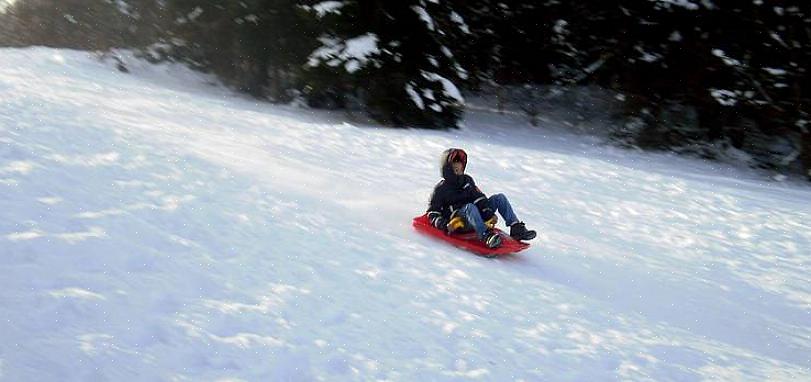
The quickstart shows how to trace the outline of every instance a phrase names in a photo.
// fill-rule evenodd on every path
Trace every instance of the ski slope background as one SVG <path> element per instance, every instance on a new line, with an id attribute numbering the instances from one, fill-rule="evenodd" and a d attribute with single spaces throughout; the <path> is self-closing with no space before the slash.
<path id="1" fill-rule="evenodd" d="M 552 119 L 541 129 L 529 128 L 523 120 L 481 112 L 468 113 L 464 130 L 443 132 L 387 129 L 347 122 L 336 114 L 258 103 L 207 83 L 208 78 L 177 67 L 148 65 L 130 59 L 128 75 L 84 52 L 30 48 L 0 51 L 0 381 L 227 380 L 391 380 L 811 380 L 811 189 L 803 184 L 764 182 L 760 175 L 668 155 L 635 153 L 602 146 L 597 139 L 567 135 Z M 529 251 L 507 258 L 485 260 L 415 233 L 410 219 L 424 211 L 430 191 L 439 178 L 438 156 L 446 147 L 462 147 L 470 154 L 468 170 L 486 193 L 506 193 L 523 221 L 540 232 Z"/>

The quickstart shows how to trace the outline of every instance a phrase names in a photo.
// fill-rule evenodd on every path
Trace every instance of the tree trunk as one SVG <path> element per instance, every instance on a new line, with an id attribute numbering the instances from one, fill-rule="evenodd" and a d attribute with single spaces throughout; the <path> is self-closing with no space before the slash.
<path id="1" fill-rule="evenodd" d="M 262 98 L 266 96 L 266 89 L 270 80 L 268 74 L 269 59 L 266 54 L 258 53 L 258 55 L 253 57 L 251 63 L 250 61 L 251 72 L 248 77 L 247 89 L 249 94 L 256 98 Z"/>
<path id="2" fill-rule="evenodd" d="M 707 105 L 706 103 L 698 109 L 699 117 L 699 127 L 707 134 L 707 138 L 712 142 L 718 141 L 724 137 L 724 129 L 727 119 L 726 111 L 715 105 Z"/>

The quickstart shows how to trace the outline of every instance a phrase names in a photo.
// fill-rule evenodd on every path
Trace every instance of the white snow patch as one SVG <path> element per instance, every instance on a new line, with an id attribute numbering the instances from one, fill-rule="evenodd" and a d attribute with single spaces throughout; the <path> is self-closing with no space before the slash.
<path id="1" fill-rule="evenodd" d="M 413 87 L 411 83 L 409 83 L 405 85 L 405 90 L 410 97 L 412 101 L 420 110 L 424 110 L 425 105 L 422 99 L 415 89 Z"/>
<path id="2" fill-rule="evenodd" d="M 118 354 L 120 354 L 126 357 L 139 359 L 142 355 L 139 351 L 125 349 L 113 342 L 116 340 L 116 336 L 105 333 L 89 333 L 76 337 L 79 343 L 79 348 L 85 355 L 93 357 L 95 356 L 102 355 L 112 356 Z"/>
<path id="3" fill-rule="evenodd" d="M 83 219 L 96 219 L 108 216 L 122 215 L 126 211 L 115 208 L 111 209 L 107 209 L 99 211 L 92 211 L 94 212 L 89 211 L 80 213 L 75 215 L 75 217 Z"/>
<path id="4" fill-rule="evenodd" d="M 720 49 L 712 49 L 712 54 L 722 59 L 725 64 L 729 66 L 741 66 L 741 62 L 739 60 L 728 57 L 724 51 Z"/>
<path id="5" fill-rule="evenodd" d="M 451 81 L 444 77 L 438 74 L 430 72 L 426 72 L 422 72 L 423 77 L 429 80 L 434 81 L 438 81 L 442 84 L 443 88 L 443 94 L 444 94 L 460 104 L 464 104 L 464 99 L 459 90 Z"/>
<path id="6" fill-rule="evenodd" d="M 180 196 L 176 195 L 169 195 L 162 197 L 162 204 L 160 208 L 167 211 L 173 211 L 179 208 L 183 204 L 187 203 L 195 199 L 195 195 L 184 195 Z"/>
<path id="7" fill-rule="evenodd" d="M 50 60 L 55 63 L 59 64 L 63 64 L 65 63 L 65 59 L 63 55 L 57 51 L 49 57 Z"/>
<path id="8" fill-rule="evenodd" d="M 232 336 L 223 336 L 211 335 L 210 338 L 215 341 L 237 347 L 241 349 L 250 349 L 256 347 L 280 347 L 285 345 L 285 342 L 271 336 L 264 336 L 252 333 L 239 333 Z"/>
<path id="9" fill-rule="evenodd" d="M 553 30 L 556 34 L 560 35 L 564 35 L 568 33 L 568 32 L 567 28 L 569 24 L 566 20 L 562 19 L 558 19 L 553 26 Z"/>
<path id="10" fill-rule="evenodd" d="M 738 94 L 733 91 L 722 89 L 710 89 L 711 96 L 719 103 L 724 106 L 733 106 L 737 103 L 738 99 Z"/>
<path id="11" fill-rule="evenodd" d="M 316 4 L 310 7 L 315 12 L 317 17 L 321 18 L 329 14 L 339 14 L 342 12 L 339 10 L 347 4 L 345 2 L 337 1 L 325 1 Z"/>
<path id="12" fill-rule="evenodd" d="M 132 11 L 131 5 L 126 2 L 128 1 L 122 0 L 115 0 L 116 6 L 117 4 L 117 9 L 123 14 L 130 16 L 137 16 Z"/>
<path id="13" fill-rule="evenodd" d="M 45 236 L 43 232 L 39 230 L 31 230 L 29 231 L 12 233 L 5 236 L 9 241 L 23 241 L 30 240 L 38 238 Z"/>
<path id="14" fill-rule="evenodd" d="M 44 204 L 49 205 L 55 205 L 60 203 L 64 200 L 60 197 L 40 197 L 42 198 L 37 198 L 37 201 Z"/>
<path id="15" fill-rule="evenodd" d="M 92 292 L 88 290 L 80 288 L 71 287 L 58 290 L 50 291 L 49 294 L 50 296 L 58 298 L 72 298 L 88 300 L 107 300 L 104 296 L 100 294 Z"/>
<path id="16" fill-rule="evenodd" d="M 463 17 L 454 11 L 453 10 L 450 14 L 450 19 L 458 25 L 461 31 L 467 34 L 470 34 L 471 32 Z"/>
<path id="17" fill-rule="evenodd" d="M 770 37 L 784 47 L 788 48 L 789 46 L 783 39 L 780 35 L 774 32 L 770 32 Z"/>
<path id="18" fill-rule="evenodd" d="M 417 13 L 419 17 L 425 24 L 429 30 L 433 31 L 435 30 L 435 26 L 434 22 L 432 18 L 424 7 L 416 5 L 411 7 L 413 11 Z"/>
<path id="19" fill-rule="evenodd" d="M 116 152 L 109 152 L 105 153 L 102 153 L 90 155 L 82 155 L 66 156 L 59 154 L 53 154 L 46 157 L 48 159 L 60 163 L 81 166 L 95 167 L 98 166 L 109 166 L 115 164 L 119 158 L 119 154 Z"/>
<path id="20" fill-rule="evenodd" d="M 706 9 L 711 10 L 716 9 L 716 6 L 714 2 L 710 0 L 701 0 L 701 3 Z"/>
<path id="21" fill-rule="evenodd" d="M 653 0 L 658 2 L 661 5 L 667 8 L 671 6 L 675 6 L 683 8 L 690 10 L 696 10 L 700 7 L 689 0 Z"/>
<path id="22" fill-rule="evenodd" d="M 662 56 L 658 54 L 645 51 L 641 46 L 636 46 L 635 48 L 641 55 L 639 59 L 646 62 L 652 63 L 657 61 L 661 59 Z"/>
<path id="23" fill-rule="evenodd" d="M 102 227 L 91 227 L 88 231 L 84 231 L 75 232 L 56 234 L 51 235 L 70 244 L 74 244 L 93 238 L 103 238 L 107 236 L 106 233 Z"/>
<path id="24" fill-rule="evenodd" d="M 204 11 L 201 7 L 197 6 L 186 16 L 187 20 L 192 21 L 196 20 L 198 17 L 202 15 Z"/>
<path id="25" fill-rule="evenodd" d="M 330 66 L 344 65 L 345 69 L 351 73 L 356 71 L 365 66 L 371 56 L 379 53 L 378 38 L 374 33 L 368 33 L 367 34 L 352 38 L 342 42 L 336 39 L 326 38 L 321 38 L 322 46 L 314 51 L 310 56 L 307 64 L 312 67 L 317 66 L 323 62 Z"/>
<path id="26" fill-rule="evenodd" d="M 36 163 L 29 161 L 11 161 L 4 166 L 0 168 L 0 174 L 16 173 L 18 174 L 25 175 L 29 173 L 37 166 Z"/>
<path id="27" fill-rule="evenodd" d="M 452 52 L 447 47 L 443 45 L 440 49 L 443 54 L 444 55 L 449 58 L 450 58 L 454 57 Z"/>
<path id="28" fill-rule="evenodd" d="M 764 67 L 763 70 L 774 76 L 781 76 L 786 75 L 787 71 L 783 69 L 777 68 Z"/>

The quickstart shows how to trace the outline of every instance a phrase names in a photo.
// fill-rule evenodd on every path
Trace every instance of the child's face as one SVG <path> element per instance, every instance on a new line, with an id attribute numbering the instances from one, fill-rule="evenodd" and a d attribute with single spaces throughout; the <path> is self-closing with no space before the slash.
<path id="1" fill-rule="evenodd" d="M 456 175 L 462 175 L 464 172 L 464 166 L 462 162 L 453 162 L 452 165 L 453 170 Z"/>

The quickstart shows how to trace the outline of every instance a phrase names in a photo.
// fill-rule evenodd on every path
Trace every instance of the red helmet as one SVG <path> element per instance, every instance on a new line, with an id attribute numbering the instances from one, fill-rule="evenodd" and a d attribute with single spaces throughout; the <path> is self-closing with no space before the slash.
<path id="1" fill-rule="evenodd" d="M 465 151 L 461 149 L 451 149 L 448 155 L 448 163 L 460 162 L 462 163 L 464 167 L 466 167 L 467 159 L 467 155 Z"/>

